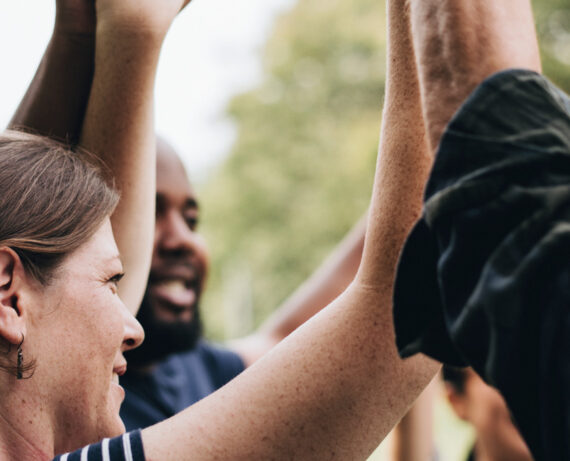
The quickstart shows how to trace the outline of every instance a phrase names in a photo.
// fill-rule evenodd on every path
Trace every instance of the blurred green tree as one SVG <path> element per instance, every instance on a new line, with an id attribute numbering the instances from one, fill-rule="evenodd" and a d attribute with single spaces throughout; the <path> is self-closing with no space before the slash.
<path id="1" fill-rule="evenodd" d="M 541 53 L 543 64 L 543 71 L 548 76 L 558 85 L 567 92 L 570 92 L 570 2 L 567 0 L 535 0 L 533 3 L 534 7 L 541 47 Z"/>
<path id="2" fill-rule="evenodd" d="M 259 87 L 234 99 L 228 110 L 238 126 L 237 140 L 230 155 L 200 191 L 203 204 L 203 230 L 210 244 L 212 256 L 212 269 L 204 309 L 208 333 L 216 338 L 243 333 L 257 325 L 305 279 L 365 211 L 369 200 L 374 170 L 383 96 L 385 64 L 385 2 L 374 0 L 300 0 L 293 9 L 278 20 L 263 56 L 265 79 Z M 562 87 L 570 92 L 570 7 L 567 0 L 545 0 L 534 2 L 543 51 L 545 72 Z M 229 332 L 223 330 L 223 318 L 231 324 L 246 322 Z M 237 310 L 237 317 L 227 314 Z"/>

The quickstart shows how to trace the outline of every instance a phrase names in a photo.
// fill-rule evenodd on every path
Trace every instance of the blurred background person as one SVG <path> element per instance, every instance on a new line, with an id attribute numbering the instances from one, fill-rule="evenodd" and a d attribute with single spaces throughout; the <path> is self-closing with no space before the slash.
<path id="1" fill-rule="evenodd" d="M 205 241 L 198 231 L 200 216 L 199 202 L 177 152 L 164 138 L 159 137 L 157 145 L 157 177 L 155 237 L 151 269 L 145 295 L 137 317 L 145 331 L 145 340 L 141 346 L 125 354 L 129 364 L 127 371 L 120 379 L 126 393 L 120 412 L 127 430 L 147 427 L 170 417 L 210 394 L 231 380 L 309 318 L 336 298 L 354 278 L 362 255 L 366 219 L 362 218 L 308 280 L 303 284 L 252 334 L 244 338 L 232 341 L 225 348 L 204 339 L 200 302 L 205 288 L 210 261 Z M 397 461 L 428 461 L 435 452 L 432 436 L 432 412 L 433 386 L 430 386 L 394 431 L 392 446 L 392 460 Z"/>
<path id="2" fill-rule="evenodd" d="M 532 461 L 533 459 L 528 448 L 515 425 L 503 398 L 497 390 L 487 384 L 470 368 L 458 368 L 444 365 L 442 373 L 447 397 L 451 406 L 458 417 L 472 425 L 475 431 L 475 442 L 466 461 Z"/>
<path id="3" fill-rule="evenodd" d="M 181 411 L 224 385 L 309 318 L 336 298 L 354 278 L 360 262 L 364 240 L 365 220 L 361 220 L 316 273 L 289 298 L 255 333 L 224 348 L 211 344 L 203 339 L 200 302 L 209 266 L 209 257 L 204 240 L 198 232 L 200 213 L 198 201 L 178 155 L 164 139 L 159 139 L 157 147 L 157 177 L 155 234 L 151 269 L 144 298 L 137 316 L 147 334 L 143 345 L 127 354 L 129 366 L 125 375 L 121 377 L 121 385 L 126 389 L 126 397 L 121 409 L 121 415 L 128 430 L 150 426 Z"/>

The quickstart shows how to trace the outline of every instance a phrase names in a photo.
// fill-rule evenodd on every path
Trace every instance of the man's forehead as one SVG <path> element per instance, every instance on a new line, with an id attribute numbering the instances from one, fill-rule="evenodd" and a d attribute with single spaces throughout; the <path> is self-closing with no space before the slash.
<path id="1" fill-rule="evenodd" d="M 157 198 L 160 197 L 171 200 L 182 200 L 196 204 L 196 197 L 180 158 L 170 146 L 166 147 L 163 146 L 157 150 Z"/>

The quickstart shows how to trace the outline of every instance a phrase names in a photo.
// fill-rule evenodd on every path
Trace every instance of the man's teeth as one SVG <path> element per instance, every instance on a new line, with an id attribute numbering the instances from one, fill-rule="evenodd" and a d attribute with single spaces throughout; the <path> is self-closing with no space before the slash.
<path id="1" fill-rule="evenodd" d="M 177 306 L 180 308 L 187 308 L 193 304 L 196 300 L 197 294 L 195 288 L 192 286 L 188 286 L 186 279 L 177 278 L 179 279 L 169 279 L 156 283 L 153 287 L 154 294 L 157 298 L 167 302 L 170 306 L 170 308 Z"/>
<path id="2" fill-rule="evenodd" d="M 173 280 L 171 281 L 165 281 L 160 283 L 159 286 L 163 289 L 174 295 L 184 293 L 186 293 L 188 289 L 183 281 L 177 280 Z"/>

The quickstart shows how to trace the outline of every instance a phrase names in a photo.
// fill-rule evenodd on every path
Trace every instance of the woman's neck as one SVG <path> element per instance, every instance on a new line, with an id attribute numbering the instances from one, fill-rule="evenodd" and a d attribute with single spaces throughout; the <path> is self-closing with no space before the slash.
<path id="1" fill-rule="evenodd" d="M 18 395 L 18 392 L 7 392 L 0 402 L 0 459 L 10 461 L 39 460 L 37 461 L 51 460 L 54 454 L 52 431 L 47 421 L 42 416 L 41 406 L 26 396 Z"/>

